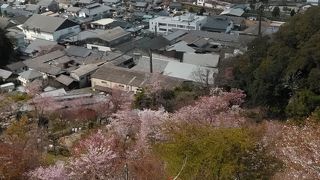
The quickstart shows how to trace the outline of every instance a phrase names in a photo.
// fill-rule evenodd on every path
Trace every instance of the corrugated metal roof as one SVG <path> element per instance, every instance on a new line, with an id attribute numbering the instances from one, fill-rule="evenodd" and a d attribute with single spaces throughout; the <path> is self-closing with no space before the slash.
<path id="1" fill-rule="evenodd" d="M 238 16 L 242 16 L 244 14 L 244 10 L 240 8 L 234 8 L 236 9 L 232 8 L 228 8 L 230 9 L 227 9 L 220 13 L 220 15 L 229 15 Z"/>
<path id="2" fill-rule="evenodd" d="M 186 52 L 195 52 L 196 50 L 189 46 L 188 45 L 185 41 L 181 41 L 171 46 L 167 49 L 167 51 L 171 51 Z"/>
<path id="3" fill-rule="evenodd" d="M 218 66 L 220 56 L 215 54 L 204 54 L 188 53 L 184 53 L 183 58 L 183 62 L 185 63 L 197 65 L 208 67 L 214 67 L 214 68 Z"/>
<path id="4" fill-rule="evenodd" d="M 187 34 L 187 32 L 182 30 L 178 30 L 165 36 L 166 39 L 170 41 L 172 41 L 178 39 L 178 38 L 183 36 L 183 35 Z"/>
<path id="5" fill-rule="evenodd" d="M 40 72 L 33 70 L 27 70 L 29 71 L 25 71 L 19 74 L 22 78 L 29 80 L 31 80 L 37 78 L 42 77 L 42 74 Z"/>

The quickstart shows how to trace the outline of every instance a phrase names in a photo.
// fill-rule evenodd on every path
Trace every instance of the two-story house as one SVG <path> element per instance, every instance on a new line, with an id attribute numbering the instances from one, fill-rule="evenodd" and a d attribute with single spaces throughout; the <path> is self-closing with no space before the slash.
<path id="1" fill-rule="evenodd" d="M 52 41 L 58 41 L 62 38 L 66 37 L 70 35 L 78 34 L 81 30 L 80 31 L 80 26 L 76 23 L 70 20 L 58 17 L 45 16 L 36 14 L 35 14 L 29 18 L 22 26 L 22 29 L 25 35 L 26 35 L 26 39 L 34 40 L 35 39 L 42 39 Z"/>

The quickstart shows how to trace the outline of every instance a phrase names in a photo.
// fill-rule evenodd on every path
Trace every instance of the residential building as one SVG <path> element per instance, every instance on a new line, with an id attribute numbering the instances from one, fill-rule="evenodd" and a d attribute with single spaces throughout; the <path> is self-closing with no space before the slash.
<path id="1" fill-rule="evenodd" d="M 118 67 L 106 64 L 105 64 L 92 75 L 91 82 L 93 90 L 105 91 L 109 92 L 113 89 L 118 89 L 123 91 L 137 93 L 140 89 L 149 85 L 152 75 L 151 73 L 133 70 L 125 68 Z M 160 76 L 162 82 L 164 82 L 162 88 L 166 88 L 170 89 L 180 85 L 183 81 L 182 79 L 167 77 L 169 76 Z"/>
<path id="2" fill-rule="evenodd" d="M 179 2 L 172 2 L 169 4 L 169 8 L 172 10 L 181 11 L 183 7 L 181 3 Z"/>
<path id="3" fill-rule="evenodd" d="M 145 87 L 148 84 L 149 76 L 147 73 L 137 71 L 133 71 L 128 69 L 107 65 L 104 65 L 92 75 L 91 82 L 93 90 L 102 90 L 106 91 L 109 89 L 118 89 L 129 92 L 136 92 L 141 88 Z"/>
<path id="4" fill-rule="evenodd" d="M 116 6 L 121 4 L 121 0 L 102 0 L 102 1 L 105 5 L 112 6 Z"/>
<path id="5" fill-rule="evenodd" d="M 38 14 L 40 11 L 40 5 L 34 4 L 26 4 L 26 9 L 25 10 L 35 14 Z"/>
<path id="6" fill-rule="evenodd" d="M 88 17 L 93 18 L 95 20 L 103 18 L 109 15 L 111 8 L 111 7 L 97 3 L 96 3 L 85 6 L 83 9 L 81 9 L 79 13 L 79 17 L 85 18 Z"/>
<path id="7" fill-rule="evenodd" d="M 29 71 L 25 71 L 19 74 L 18 80 L 22 83 L 23 86 L 25 86 L 29 83 L 33 81 L 38 79 L 42 79 L 43 78 L 43 74 L 35 70 L 27 70 Z"/>
<path id="8" fill-rule="evenodd" d="M 41 39 L 53 41 L 58 41 L 65 37 L 75 34 L 78 34 L 80 31 L 80 26 L 74 22 L 67 19 L 65 19 L 58 17 L 44 16 L 35 14 L 29 18 L 23 25 L 22 27 L 23 31 L 26 36 L 27 39 L 31 39 L 32 40 L 37 39 Z"/>
<path id="9" fill-rule="evenodd" d="M 207 22 L 203 25 L 202 30 L 206 31 L 215 32 L 221 32 L 228 33 L 234 28 L 234 24 L 232 20 L 226 16 L 210 16 L 208 17 L 207 18 Z"/>
<path id="10" fill-rule="evenodd" d="M 81 10 L 81 8 L 79 7 L 70 6 L 70 7 L 66 9 L 66 14 L 69 16 L 74 17 L 78 17 Z"/>
<path id="11" fill-rule="evenodd" d="M 75 79 L 75 80 L 79 82 L 79 86 L 80 88 L 85 87 L 90 83 L 91 76 L 98 68 L 99 67 L 95 64 L 86 64 L 88 65 L 83 65 L 78 68 L 78 69 L 71 71 L 71 72 L 70 76 Z"/>
<path id="12" fill-rule="evenodd" d="M 142 11 L 146 10 L 146 9 L 148 5 L 148 3 L 146 2 L 141 2 L 139 1 L 134 4 L 136 10 L 138 10 Z"/>
<path id="13" fill-rule="evenodd" d="M 126 31 L 120 27 L 115 27 L 117 28 L 110 29 L 103 31 L 102 31 L 94 36 L 87 39 L 86 40 L 86 44 L 92 44 L 109 47 L 112 47 L 116 45 L 120 44 L 129 40 L 132 38 L 130 33 Z"/>
<path id="14" fill-rule="evenodd" d="M 40 6 L 40 11 L 41 13 L 49 11 L 56 12 L 58 12 L 59 8 L 59 4 L 54 0 L 41 0 L 36 4 Z"/>
<path id="15" fill-rule="evenodd" d="M 213 84 L 215 75 L 219 72 L 217 67 L 219 59 L 219 55 L 207 54 L 202 54 L 188 53 L 182 58 L 184 59 L 180 62 L 178 59 L 166 57 L 161 55 L 153 54 L 153 72 L 159 73 L 173 78 L 183 79 L 187 81 L 191 81 L 195 82 Z M 135 61 L 137 65 L 132 68 L 134 70 L 146 72 L 150 72 L 150 62 L 149 57 L 143 56 L 139 59 Z M 206 80 L 207 82 L 202 81 Z"/>
<path id="16" fill-rule="evenodd" d="M 149 30 L 153 32 L 155 32 L 155 31 L 160 33 L 167 34 L 171 31 L 176 29 L 187 30 L 200 30 L 202 26 L 206 23 L 208 17 L 204 16 L 200 16 L 193 14 L 188 13 L 183 15 L 174 17 L 157 17 L 149 21 Z"/>
<path id="17" fill-rule="evenodd" d="M 103 18 L 105 19 L 101 19 L 90 23 L 91 27 L 92 28 L 96 29 L 100 29 L 105 30 L 110 28 L 110 24 L 114 22 L 115 20 L 111 18 Z"/>

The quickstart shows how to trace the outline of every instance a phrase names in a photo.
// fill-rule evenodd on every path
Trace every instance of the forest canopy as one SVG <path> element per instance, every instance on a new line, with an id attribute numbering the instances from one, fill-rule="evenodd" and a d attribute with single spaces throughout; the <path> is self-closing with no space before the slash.
<path id="1" fill-rule="evenodd" d="M 291 18 L 289 22 L 283 25 L 278 32 L 271 37 L 266 36 L 256 39 L 250 44 L 246 53 L 236 58 L 237 62 L 234 69 L 234 86 L 242 89 L 246 91 L 249 105 L 266 107 L 271 115 L 286 117 L 301 118 L 310 115 L 313 111 L 318 111 L 317 108 L 320 103 L 320 84 L 318 83 L 320 79 L 320 7 L 312 7 L 303 14 L 298 14 Z"/>

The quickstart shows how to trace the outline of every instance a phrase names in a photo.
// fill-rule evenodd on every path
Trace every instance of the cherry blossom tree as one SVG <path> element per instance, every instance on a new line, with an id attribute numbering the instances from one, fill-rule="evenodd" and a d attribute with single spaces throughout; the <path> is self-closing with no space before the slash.
<path id="1" fill-rule="evenodd" d="M 265 144 L 269 146 L 271 154 L 281 160 L 284 164 L 284 170 L 278 173 L 275 178 L 286 180 L 295 179 L 318 179 L 320 176 L 320 153 L 319 149 L 320 145 L 320 131 L 319 124 L 315 123 L 308 119 L 305 125 L 298 126 L 293 124 L 274 122 L 269 122 L 265 124 L 266 128 L 265 139 Z"/>
<path id="2" fill-rule="evenodd" d="M 35 80 L 33 81 L 29 83 L 28 82 L 25 88 L 27 94 L 33 97 L 40 94 L 42 92 L 43 86 L 43 82 L 40 80 Z"/>
<path id="3" fill-rule="evenodd" d="M 35 170 L 28 173 L 28 175 L 31 179 L 46 180 L 54 180 L 52 179 L 61 180 L 65 180 L 69 179 L 68 176 L 67 172 L 65 168 L 65 164 L 62 162 L 57 162 L 57 163 L 51 166 L 45 168 L 41 167 L 40 167 Z"/>
<path id="4" fill-rule="evenodd" d="M 134 138 L 136 137 L 139 131 L 140 126 L 140 122 L 137 110 L 122 110 L 124 111 L 119 111 L 113 114 L 112 116 L 111 125 L 113 129 L 118 135 L 124 139 L 129 137 Z"/>
<path id="5" fill-rule="evenodd" d="M 140 147 L 145 147 L 150 144 L 150 142 L 157 140 L 163 139 L 162 135 L 163 125 L 169 117 L 169 113 L 165 112 L 164 108 L 160 108 L 160 109 L 156 111 L 148 109 L 138 111 L 138 115 L 140 120 L 140 127 L 139 134 L 138 143 Z"/>
<path id="6" fill-rule="evenodd" d="M 194 105 L 186 106 L 182 108 L 173 114 L 173 120 L 177 122 L 197 123 L 204 124 L 209 124 L 213 126 L 222 127 L 238 127 L 245 122 L 245 118 L 242 117 L 239 113 L 241 109 L 239 107 L 243 101 L 243 99 L 245 96 L 242 91 L 238 90 L 233 90 L 230 92 L 226 92 L 219 90 L 215 92 L 210 96 L 206 96 L 200 97 L 200 99 L 195 102 Z"/>
<path id="7" fill-rule="evenodd" d="M 75 179 L 106 179 L 111 178 L 114 174 L 115 169 L 116 171 L 115 165 L 117 164 L 117 160 L 118 156 L 113 150 L 114 140 L 112 137 L 107 138 L 105 134 L 104 135 L 100 129 L 99 131 L 93 134 L 87 138 L 81 141 L 77 147 L 75 148 L 75 152 L 74 157 L 70 159 L 68 167 L 70 172 L 69 176 Z"/>
<path id="8" fill-rule="evenodd" d="M 28 173 L 29 177 L 32 179 L 42 179 L 40 180 L 58 179 L 111 179 L 115 177 L 119 160 L 118 156 L 114 148 L 116 148 L 115 139 L 107 135 L 100 130 L 96 132 L 83 139 L 74 147 L 73 156 L 64 163 L 57 162 L 55 165 L 47 167 L 40 167 Z"/>

